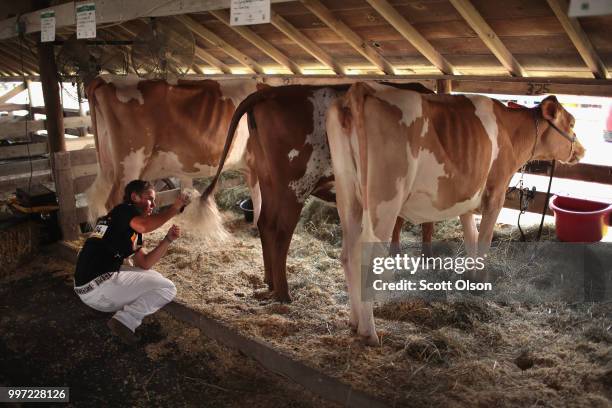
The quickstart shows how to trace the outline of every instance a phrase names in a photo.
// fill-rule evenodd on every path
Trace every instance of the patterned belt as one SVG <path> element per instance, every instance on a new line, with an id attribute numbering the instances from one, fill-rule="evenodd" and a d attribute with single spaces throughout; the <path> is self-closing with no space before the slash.
<path id="1" fill-rule="evenodd" d="M 111 278 L 115 272 L 108 272 L 99 276 L 87 284 L 82 286 L 76 287 L 74 289 L 77 294 L 82 295 L 89 293 L 102 283 L 107 280 Z"/>

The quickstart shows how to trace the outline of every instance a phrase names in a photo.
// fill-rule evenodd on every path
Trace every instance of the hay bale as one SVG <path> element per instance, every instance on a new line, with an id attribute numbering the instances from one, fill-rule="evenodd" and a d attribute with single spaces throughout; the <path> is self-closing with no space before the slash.
<path id="1" fill-rule="evenodd" d="M 10 276 L 15 270 L 19 266 L 31 257 L 31 256 L 38 248 L 38 229 L 35 223 L 27 219 L 10 218 L 0 222 L 0 265 L 3 265 L 0 269 L 0 279 Z"/>

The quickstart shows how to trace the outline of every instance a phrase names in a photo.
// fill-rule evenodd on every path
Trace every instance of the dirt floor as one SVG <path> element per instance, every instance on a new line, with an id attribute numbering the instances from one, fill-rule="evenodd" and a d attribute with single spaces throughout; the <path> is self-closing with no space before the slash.
<path id="1" fill-rule="evenodd" d="M 102 407 L 134 406 L 141 407 L 190 407 L 203 406 L 226 407 L 246 406 L 259 407 L 309 407 L 334 406 L 312 395 L 299 386 L 277 375 L 264 371 L 256 362 L 201 335 L 199 330 L 177 321 L 163 311 L 146 319 L 139 330 L 142 341 L 135 347 L 125 346 L 110 336 L 105 323 L 111 315 L 95 311 L 82 304 L 71 288 L 72 265 L 40 254 L 34 261 L 22 267 L 22 276 L 0 283 L 0 386 L 70 386 L 70 405 Z"/>

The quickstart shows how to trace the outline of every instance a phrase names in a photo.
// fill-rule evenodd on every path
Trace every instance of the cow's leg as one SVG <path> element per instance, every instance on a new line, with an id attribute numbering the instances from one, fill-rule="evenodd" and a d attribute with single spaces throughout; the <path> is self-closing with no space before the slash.
<path id="1" fill-rule="evenodd" d="M 256 136 L 248 139 L 245 154 L 245 161 L 246 165 L 243 171 L 250 194 L 253 206 L 253 225 L 257 227 L 262 205 L 262 196 L 258 177 L 257 173 L 255 149 L 259 148 L 254 141 Z M 257 135 L 256 129 L 251 129 L 252 134 Z"/>
<path id="2" fill-rule="evenodd" d="M 482 211 L 482 217 L 478 234 L 478 245 L 477 256 L 485 257 L 490 247 L 492 239 L 494 227 L 504 202 L 505 198 L 505 190 L 491 192 L 484 201 Z M 475 271 L 468 271 L 466 275 L 468 279 L 473 279 L 481 281 L 491 281 L 491 277 L 489 272 Z"/>
<path id="3" fill-rule="evenodd" d="M 260 216 L 257 224 L 260 234 L 264 259 L 265 273 L 265 280 L 276 299 L 283 302 L 291 301 L 288 288 L 286 274 L 286 263 L 288 251 L 294 230 L 298 222 L 303 205 L 296 201 L 295 197 L 288 196 L 286 191 L 269 180 L 260 184 L 262 196 L 266 198 L 262 203 Z"/>
<path id="4" fill-rule="evenodd" d="M 274 236 L 276 229 L 274 213 L 273 215 L 270 211 L 266 211 L 265 207 L 262 207 L 262 211 L 258 220 L 258 224 L 257 224 L 261 241 L 264 264 L 264 282 L 267 284 L 270 291 L 274 290 L 272 275 L 272 257 L 274 254 Z"/>
<path id="5" fill-rule="evenodd" d="M 347 289 L 350 307 L 349 325 L 352 331 L 356 332 L 358 328 L 359 318 L 358 314 L 361 296 L 360 291 L 360 285 L 356 278 L 360 275 L 361 271 L 360 262 L 360 253 L 361 249 L 360 240 L 362 209 L 357 200 L 355 200 L 345 205 L 338 206 L 343 234 L 341 259 L 347 284 Z M 336 184 L 336 192 L 339 188 Z"/>
<path id="6" fill-rule="evenodd" d="M 257 225 L 259 217 L 261 212 L 262 202 L 262 198 L 259 184 L 257 180 L 256 175 L 251 176 L 247 172 L 247 185 L 249 189 L 253 207 L 254 214 L 253 225 Z"/>
<path id="7" fill-rule="evenodd" d="M 396 220 L 394 228 L 392 234 L 391 243 L 390 254 L 394 255 L 399 253 L 401 248 L 400 243 L 401 231 L 404 221 L 400 216 Z"/>
<path id="8" fill-rule="evenodd" d="M 286 272 L 286 266 L 287 256 L 294 230 L 298 222 L 302 207 L 302 205 L 296 203 L 292 203 L 288 200 L 278 201 L 284 204 L 276 214 L 278 221 L 276 224 L 276 230 L 274 236 L 274 255 L 272 259 L 272 276 L 274 287 L 274 295 L 276 299 L 282 302 L 287 302 L 291 301 L 288 286 Z"/>
<path id="9" fill-rule="evenodd" d="M 492 239 L 494 227 L 504 202 L 505 198 L 505 190 L 503 191 L 494 191 L 484 200 L 484 204 L 482 210 L 482 217 L 478 234 L 478 256 L 485 256 L 490 247 Z"/>
<path id="10" fill-rule="evenodd" d="M 427 257 L 433 257 L 432 244 L 432 240 L 434 228 L 433 222 L 427 222 L 421 224 L 422 234 L 422 254 Z"/>
<path id="11" fill-rule="evenodd" d="M 371 216 L 372 213 L 382 214 L 382 211 L 377 211 L 378 203 L 372 195 L 370 195 L 371 199 L 369 203 L 371 207 L 363 212 L 363 229 L 360 242 L 369 244 L 362 249 L 365 251 L 364 258 L 362 262 L 367 264 L 376 251 L 376 246 L 390 239 L 397 224 L 396 216 L 400 213 L 401 199 L 395 200 L 385 203 L 385 216 L 377 217 L 375 221 Z M 358 333 L 368 345 L 378 345 L 379 342 L 375 327 L 373 315 L 373 301 L 362 301 L 360 304 Z M 361 263 L 355 265 L 357 272 L 357 287 L 359 291 L 370 283 L 367 279 L 361 272 Z M 401 198 L 401 192 L 397 192 L 397 198 Z M 366 278 L 366 282 L 361 281 Z M 363 248 L 357 248 L 358 251 Z"/>
<path id="12" fill-rule="evenodd" d="M 469 257 L 475 257 L 477 252 L 478 232 L 476 225 L 475 218 L 472 213 L 468 213 L 460 216 L 460 218 L 464 232 L 464 242 L 466 253 Z"/>

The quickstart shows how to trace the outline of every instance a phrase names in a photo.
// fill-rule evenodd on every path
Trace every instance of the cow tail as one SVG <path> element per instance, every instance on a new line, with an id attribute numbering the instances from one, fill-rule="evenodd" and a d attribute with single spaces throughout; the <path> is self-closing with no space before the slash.
<path id="1" fill-rule="evenodd" d="M 366 97 L 374 91 L 367 84 L 360 82 L 356 82 L 350 89 L 347 94 L 346 99 L 354 120 L 354 124 L 358 142 L 359 163 L 361 170 L 361 177 L 360 182 L 362 190 L 362 197 L 364 210 L 368 208 L 367 180 L 368 176 L 367 140 L 365 128 L 365 121 L 364 106 Z"/>
<path id="2" fill-rule="evenodd" d="M 215 188 L 230 150 L 234 137 L 236 129 L 243 115 L 248 112 L 250 116 L 253 108 L 257 103 L 269 97 L 273 88 L 265 88 L 250 95 L 241 102 L 236 109 L 232 117 L 228 130 L 223 152 L 215 175 L 211 183 L 203 192 L 201 196 L 202 201 L 207 200 L 208 198 Z M 251 119 L 254 123 L 254 118 L 249 117 L 249 126 L 251 126 Z"/>
<path id="3" fill-rule="evenodd" d="M 96 178 L 92 184 L 85 192 L 88 204 L 87 221 L 94 227 L 97 219 L 97 218 L 105 214 L 107 210 L 106 206 L 111 188 L 111 180 L 107 180 L 104 174 L 101 170 L 102 164 L 100 144 L 98 133 L 96 110 L 97 102 L 95 95 L 97 89 L 106 84 L 106 82 L 100 78 L 96 78 L 85 84 L 85 92 L 88 100 L 91 120 L 91 126 L 94 136 L 94 140 L 96 151 L 98 166 Z"/>

